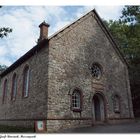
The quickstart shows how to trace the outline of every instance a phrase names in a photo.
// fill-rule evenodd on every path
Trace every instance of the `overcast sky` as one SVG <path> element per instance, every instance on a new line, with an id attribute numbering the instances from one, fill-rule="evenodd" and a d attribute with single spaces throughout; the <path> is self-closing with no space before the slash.
<path id="1" fill-rule="evenodd" d="M 54 33 L 58 30 L 62 28 L 66 25 L 70 23 L 89 11 L 95 8 L 98 13 L 100 17 L 106 20 L 112 19 L 115 20 L 119 18 L 120 17 L 123 6 L 75 6 L 55 7 L 49 6 L 51 7 L 45 6 L 15 6 L 17 7 L 11 6 L 5 6 L 1 8 L 0 9 L 0 27 L 5 27 L 5 26 L 13 28 L 13 32 L 9 34 L 8 38 L 0 39 L 0 64 L 4 64 L 8 66 L 12 64 L 14 62 L 34 46 L 39 36 L 39 30 L 38 25 L 45 20 L 47 22 L 50 24 L 49 31 L 49 35 L 53 34 Z"/>

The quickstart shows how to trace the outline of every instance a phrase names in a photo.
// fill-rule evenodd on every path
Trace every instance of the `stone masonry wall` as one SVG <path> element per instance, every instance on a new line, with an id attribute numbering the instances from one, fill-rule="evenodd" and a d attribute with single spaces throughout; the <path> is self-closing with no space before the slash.
<path id="1" fill-rule="evenodd" d="M 112 43 L 105 33 L 104 29 L 102 29 L 99 22 L 92 12 L 87 15 L 51 39 L 49 43 L 49 71 L 48 97 L 48 119 L 67 118 L 71 119 L 80 118 L 92 118 L 92 98 L 96 92 L 102 92 L 106 99 L 106 111 L 107 119 L 120 118 L 130 118 L 132 113 L 132 108 L 130 107 L 131 101 L 129 85 L 126 81 L 128 80 L 128 75 L 126 75 L 126 64 L 124 63 L 116 52 L 112 45 Z M 70 108 L 71 104 L 70 94 L 74 88 L 78 87 L 82 91 L 83 95 L 83 107 L 81 113 L 77 112 L 73 112 Z M 90 69 L 92 64 L 96 62 L 100 64 L 102 68 L 102 76 L 100 80 L 96 80 L 92 77 Z M 120 115 L 114 113 L 113 107 L 112 96 L 117 93 L 121 98 L 121 111 Z M 54 127 L 52 130 L 58 127 L 58 124 L 54 122 Z"/>
<path id="2" fill-rule="evenodd" d="M 13 122 L 13 125 L 20 125 L 20 123 L 18 123 L 18 120 L 22 121 L 22 119 L 33 119 L 46 118 L 47 110 L 47 92 L 48 72 L 48 47 L 46 46 L 39 51 L 41 52 L 39 52 L 34 55 L 21 65 L 14 70 L 9 73 L 1 79 L 0 96 L 0 123 L 2 123 L 2 120 L 13 120 L 17 121 L 17 123 Z M 29 95 L 27 98 L 23 98 L 22 96 L 23 76 L 23 70 L 26 65 L 30 66 L 29 67 L 30 72 L 29 87 Z M 17 92 L 16 99 L 17 100 L 13 101 L 11 99 L 12 77 L 15 72 L 17 75 Z M 6 103 L 2 104 L 3 90 L 3 85 L 4 81 L 7 77 L 8 83 L 8 90 L 6 99 Z M 7 122 L 7 126 L 8 124 L 12 124 Z M 31 120 L 31 124 L 33 124 L 32 122 Z"/>
<path id="3" fill-rule="evenodd" d="M 79 127 L 77 128 L 85 126 L 86 127 L 87 126 L 91 126 L 92 122 L 91 120 L 47 120 L 47 132 L 49 133 L 50 132 L 51 133 L 56 132 L 60 132 L 64 130 L 65 129 L 74 128 Z"/>
<path id="4" fill-rule="evenodd" d="M 92 105 L 92 100 L 95 93 L 100 92 L 103 94 L 106 100 L 105 106 L 106 106 L 106 119 L 121 118 L 129 118 L 133 117 L 131 97 L 129 82 L 128 72 L 126 64 L 124 63 L 116 52 L 112 45 L 112 43 L 105 33 L 104 29 L 102 29 L 99 22 L 92 11 L 89 14 L 83 17 L 75 23 L 70 26 L 49 40 L 49 47 L 44 47 L 37 53 L 30 58 L 14 70 L 9 73 L 1 79 L 0 96 L 0 123 L 4 120 L 8 120 L 6 123 L 12 125 L 10 120 L 15 120 L 14 125 L 20 125 L 19 122 L 15 123 L 16 121 L 24 119 L 28 120 L 43 119 L 47 119 L 47 128 L 48 132 L 59 131 L 57 130 L 62 129 L 74 127 L 87 125 L 91 125 L 93 120 Z M 71 94 L 75 88 L 79 88 L 82 92 L 83 96 L 83 104 L 81 112 L 73 112 L 71 109 Z M 30 70 L 30 77 L 29 94 L 28 98 L 22 98 L 22 92 L 23 70 L 28 63 Z M 91 67 L 94 62 L 101 64 L 102 70 L 102 75 L 101 79 L 97 80 L 94 79 L 91 74 Z M 113 107 L 112 96 L 117 93 L 121 98 L 121 112 L 119 115 L 114 112 Z M 12 77 L 15 72 L 18 77 L 17 93 L 15 101 L 11 101 L 11 95 Z M 8 92 L 6 100 L 6 103 L 2 104 L 3 88 L 3 83 L 6 78 L 8 79 Z M 32 120 L 30 125 L 33 125 Z"/>

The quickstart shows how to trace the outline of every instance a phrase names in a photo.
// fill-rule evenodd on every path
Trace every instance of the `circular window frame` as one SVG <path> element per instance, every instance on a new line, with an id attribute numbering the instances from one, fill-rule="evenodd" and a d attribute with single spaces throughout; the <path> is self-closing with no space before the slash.
<path id="1" fill-rule="evenodd" d="M 91 70 L 91 74 L 94 79 L 99 80 L 102 78 L 103 73 L 103 69 L 101 65 L 99 63 L 95 62 L 96 63 L 92 63 Z M 98 68 L 100 71 L 100 75 L 97 77 L 94 76 L 92 70 L 93 66 L 99 67 Z"/>

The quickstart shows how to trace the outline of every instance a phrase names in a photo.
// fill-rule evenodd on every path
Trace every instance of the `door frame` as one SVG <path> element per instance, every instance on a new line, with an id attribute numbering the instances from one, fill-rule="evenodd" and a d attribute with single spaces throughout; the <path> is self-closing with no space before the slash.
<path id="1" fill-rule="evenodd" d="M 100 103 L 101 119 L 100 123 L 101 122 L 103 122 L 107 121 L 107 102 L 105 97 L 103 93 L 99 92 L 97 92 L 93 95 L 92 100 L 92 104 L 91 102 L 92 108 L 91 106 L 92 110 L 92 120 L 94 125 L 97 121 L 95 119 L 95 111 L 94 102 L 94 98 L 96 95 L 99 99 Z M 101 108 L 101 107 L 103 107 L 103 111 Z"/>

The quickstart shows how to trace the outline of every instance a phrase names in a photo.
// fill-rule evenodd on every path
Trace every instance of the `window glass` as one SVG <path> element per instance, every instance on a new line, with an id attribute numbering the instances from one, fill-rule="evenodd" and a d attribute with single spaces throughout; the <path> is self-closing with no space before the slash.
<path id="1" fill-rule="evenodd" d="M 91 68 L 91 72 L 93 77 L 97 79 L 101 79 L 100 78 L 102 74 L 101 69 L 97 64 L 93 64 Z"/>
<path id="2" fill-rule="evenodd" d="M 12 100 L 14 100 L 16 96 L 17 90 L 17 79 L 16 74 L 13 75 L 12 84 Z"/>
<path id="3" fill-rule="evenodd" d="M 118 96 L 116 95 L 115 95 L 113 100 L 114 112 L 118 113 L 119 111 L 120 113 L 120 100 Z"/>
<path id="4" fill-rule="evenodd" d="M 6 101 L 6 99 L 8 88 L 7 78 L 4 82 L 3 91 L 3 98 L 2 102 L 5 103 Z"/>
<path id="5" fill-rule="evenodd" d="M 76 90 L 75 89 L 72 95 L 72 105 L 73 109 L 80 109 L 81 107 L 81 95 L 80 91 Z"/>
<path id="6" fill-rule="evenodd" d="M 24 71 L 24 75 L 23 79 L 24 77 L 23 86 L 23 96 L 26 97 L 28 96 L 29 82 L 29 67 L 26 67 Z"/>

